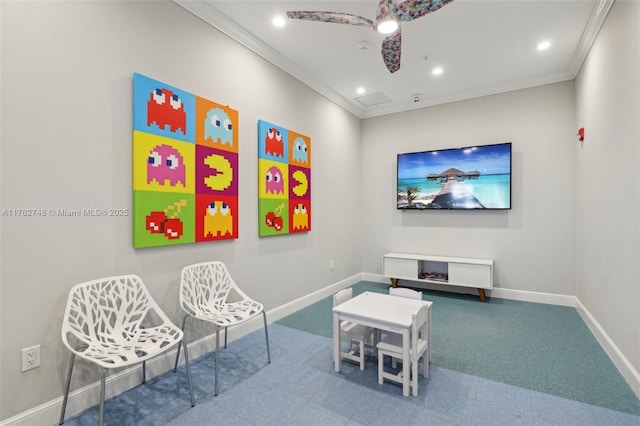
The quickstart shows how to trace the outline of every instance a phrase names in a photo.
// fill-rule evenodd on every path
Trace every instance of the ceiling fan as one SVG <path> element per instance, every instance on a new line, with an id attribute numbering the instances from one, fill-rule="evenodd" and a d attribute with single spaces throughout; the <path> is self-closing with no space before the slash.
<path id="1" fill-rule="evenodd" d="M 382 41 L 381 53 L 387 69 L 392 73 L 396 72 L 400 67 L 401 45 L 401 35 L 400 22 L 415 20 L 427 14 L 438 10 L 454 0 L 379 0 L 375 21 L 359 16 L 346 13 L 318 11 L 287 11 L 288 18 L 295 19 L 344 24 L 369 27 L 384 34 L 390 34 Z"/>

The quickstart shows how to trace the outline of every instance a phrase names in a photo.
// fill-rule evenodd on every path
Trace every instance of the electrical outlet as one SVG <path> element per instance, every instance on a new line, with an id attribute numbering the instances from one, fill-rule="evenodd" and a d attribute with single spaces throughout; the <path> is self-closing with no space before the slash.
<path id="1" fill-rule="evenodd" d="M 31 347 L 22 349 L 22 372 L 24 372 L 36 368 L 40 366 L 40 345 L 36 345 Z"/>
<path id="2" fill-rule="evenodd" d="M 329 267 L 330 271 L 333 271 L 334 269 L 334 262 L 332 259 L 329 263 Z"/>

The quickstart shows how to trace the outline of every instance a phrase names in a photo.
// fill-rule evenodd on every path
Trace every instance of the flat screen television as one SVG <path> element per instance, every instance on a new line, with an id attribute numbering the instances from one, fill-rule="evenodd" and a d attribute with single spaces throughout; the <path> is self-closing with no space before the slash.
<path id="1" fill-rule="evenodd" d="M 511 209 L 511 179 L 512 167 L 511 142 L 496 144 L 398 154 L 397 159 L 397 209 L 404 210 L 413 209 L 424 210 L 431 209 L 476 210 L 480 209 L 503 210 Z"/>

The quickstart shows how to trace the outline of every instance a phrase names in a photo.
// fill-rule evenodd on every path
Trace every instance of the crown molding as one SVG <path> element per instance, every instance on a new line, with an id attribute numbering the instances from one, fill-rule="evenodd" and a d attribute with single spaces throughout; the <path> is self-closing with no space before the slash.
<path id="1" fill-rule="evenodd" d="M 275 50 L 230 19 L 205 0 L 171 0 L 174 2 L 240 44 L 258 55 L 314 90 L 329 100 L 361 119 L 371 118 L 454 102 L 491 95 L 574 79 L 579 71 L 605 20 L 615 0 L 598 0 L 595 4 L 571 61 L 569 67 L 565 72 L 552 75 L 539 79 L 512 82 L 482 89 L 458 93 L 439 98 L 425 99 L 417 106 L 411 103 L 397 105 L 384 105 L 365 108 L 344 97 L 314 77 L 305 70 L 280 54 Z"/>
<path id="2" fill-rule="evenodd" d="M 575 78 L 578 73 L 606 18 L 615 0 L 599 0 L 595 5 L 584 31 L 581 37 L 569 67 L 569 74 L 571 75 L 571 79 Z"/>
<path id="3" fill-rule="evenodd" d="M 210 4 L 203 0 L 171 0 L 175 3 L 237 42 L 311 88 L 334 103 L 362 119 L 364 110 L 345 98 L 300 67 L 280 54 L 261 40 L 256 37 L 234 22 Z"/>

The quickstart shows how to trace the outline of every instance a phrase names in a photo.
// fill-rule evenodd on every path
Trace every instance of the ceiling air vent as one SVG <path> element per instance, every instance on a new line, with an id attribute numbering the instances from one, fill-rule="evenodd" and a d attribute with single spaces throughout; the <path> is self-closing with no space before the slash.
<path id="1" fill-rule="evenodd" d="M 386 103 L 391 102 L 391 99 L 387 97 L 384 93 L 380 92 L 371 94 L 355 98 L 359 102 L 366 107 L 370 107 Z"/>

